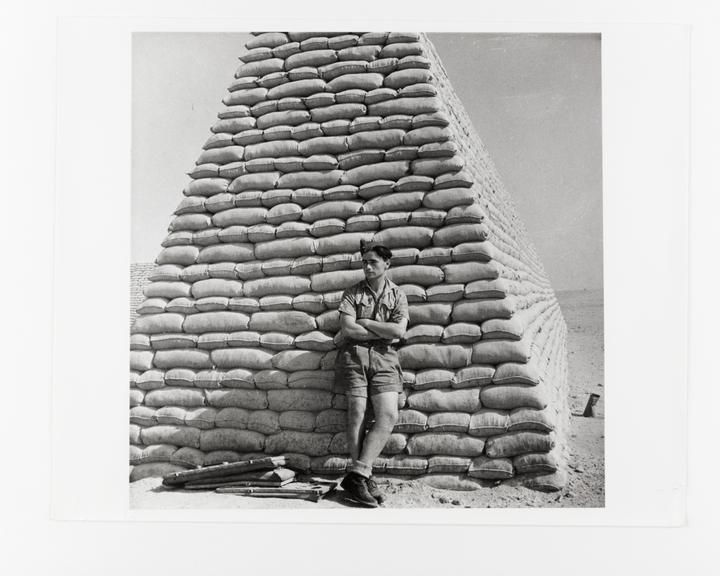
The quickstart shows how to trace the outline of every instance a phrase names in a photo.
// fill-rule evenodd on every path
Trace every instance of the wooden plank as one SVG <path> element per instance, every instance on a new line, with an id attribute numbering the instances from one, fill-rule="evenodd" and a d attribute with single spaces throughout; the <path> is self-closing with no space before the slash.
<path id="1" fill-rule="evenodd" d="M 258 470 L 264 470 L 273 469 L 286 464 L 286 458 L 281 456 L 279 457 L 271 457 L 230 463 L 226 463 L 172 473 L 163 477 L 163 484 L 167 486 L 179 486 L 187 482 L 192 481 L 221 478 L 235 474 L 243 473 Z"/>

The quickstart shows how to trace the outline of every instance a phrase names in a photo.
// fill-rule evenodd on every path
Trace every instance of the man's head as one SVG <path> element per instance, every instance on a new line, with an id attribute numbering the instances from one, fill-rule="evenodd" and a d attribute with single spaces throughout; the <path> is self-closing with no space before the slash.
<path id="1" fill-rule="evenodd" d="M 366 280 L 372 280 L 382 277 L 390 266 L 390 261 L 392 257 L 392 251 L 383 245 L 371 242 L 361 242 L 360 247 L 360 251 L 363 263 L 363 269 L 365 274 Z"/>

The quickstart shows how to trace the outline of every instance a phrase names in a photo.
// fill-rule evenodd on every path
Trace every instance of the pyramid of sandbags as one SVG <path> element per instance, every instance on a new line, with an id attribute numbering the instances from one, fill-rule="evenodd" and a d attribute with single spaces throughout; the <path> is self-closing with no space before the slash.
<path id="1" fill-rule="evenodd" d="M 343 473 L 348 465 L 345 426 L 345 396 L 334 392 L 335 335 L 339 329 L 338 305 L 344 288 L 362 280 L 359 240 L 379 240 L 394 251 L 389 277 L 403 288 L 410 304 L 410 325 L 399 351 L 405 382 L 398 424 L 375 468 L 377 473 L 413 476 L 436 474 L 488 480 L 529 479 L 537 487 L 561 486 L 567 400 L 566 328 L 554 292 L 487 154 L 427 37 L 414 33 L 289 33 L 257 33 L 251 39 L 180 201 L 147 286 L 131 335 L 131 479 L 264 455 L 285 455 L 295 468 L 316 473 Z"/>

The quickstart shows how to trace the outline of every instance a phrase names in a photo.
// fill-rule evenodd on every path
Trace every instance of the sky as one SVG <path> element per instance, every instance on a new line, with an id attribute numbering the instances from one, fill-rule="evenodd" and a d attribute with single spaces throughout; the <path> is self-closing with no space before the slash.
<path id="1" fill-rule="evenodd" d="M 602 288 L 602 184 L 600 35 L 593 34 L 442 34 L 430 34 L 452 83 L 490 155 L 553 285 L 556 290 Z M 173 212 L 183 197 L 182 190 L 189 180 L 186 174 L 193 166 L 222 107 L 221 100 L 233 79 L 248 33 L 162 33 L 134 33 L 132 52 L 132 206 L 131 257 L 133 262 L 152 262 L 159 252 Z"/>

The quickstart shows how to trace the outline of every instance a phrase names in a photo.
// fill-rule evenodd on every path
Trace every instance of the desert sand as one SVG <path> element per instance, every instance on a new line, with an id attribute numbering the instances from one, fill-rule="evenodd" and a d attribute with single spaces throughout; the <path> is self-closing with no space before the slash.
<path id="1" fill-rule="evenodd" d="M 511 482 L 497 485 L 486 483 L 472 490 L 450 490 L 433 487 L 431 476 L 424 479 L 400 479 L 389 477 L 378 477 L 378 482 L 386 495 L 385 508 L 583 507 L 603 507 L 605 499 L 604 464 L 604 380 L 603 295 L 601 290 L 577 290 L 556 293 L 568 327 L 569 386 L 571 414 L 567 485 L 558 492 L 548 493 L 532 490 Z M 318 502 L 297 499 L 259 498 L 228 494 L 164 489 L 159 478 L 148 478 L 130 484 L 130 508 L 158 509 L 297 508 L 336 508 L 348 506 L 341 489 Z M 595 418 L 583 417 L 582 413 L 590 393 L 600 394 Z"/>

